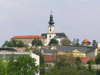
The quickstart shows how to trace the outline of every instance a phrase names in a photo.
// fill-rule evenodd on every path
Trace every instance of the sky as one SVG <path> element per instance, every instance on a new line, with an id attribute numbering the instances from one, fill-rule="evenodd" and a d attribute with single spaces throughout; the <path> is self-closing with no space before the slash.
<path id="1" fill-rule="evenodd" d="M 100 32 L 99 34 L 100 26 L 100 0 L 0 0 L 0 45 L 1 47 L 6 40 L 10 41 L 9 40 L 14 36 L 25 35 L 40 35 L 43 33 L 47 33 L 48 29 L 48 26 L 49 18 L 51 10 L 52 10 L 53 15 L 55 24 L 55 32 L 64 32 L 71 41 L 75 40 L 73 39 L 75 38 L 79 38 L 80 44 L 84 39 L 88 39 L 91 43 L 94 39 L 95 40 L 98 42 L 100 42 Z"/>

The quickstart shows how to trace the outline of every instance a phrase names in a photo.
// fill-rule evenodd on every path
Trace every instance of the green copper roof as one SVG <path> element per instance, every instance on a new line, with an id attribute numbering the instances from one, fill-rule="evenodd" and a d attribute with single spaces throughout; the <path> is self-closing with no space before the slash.
<path id="1" fill-rule="evenodd" d="M 54 16 L 52 14 L 52 9 L 51 12 L 50 16 Z"/>

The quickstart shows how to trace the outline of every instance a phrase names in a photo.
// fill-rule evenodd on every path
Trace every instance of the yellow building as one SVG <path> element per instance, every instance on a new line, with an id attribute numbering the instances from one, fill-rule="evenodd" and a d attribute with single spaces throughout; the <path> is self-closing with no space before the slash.
<path id="1" fill-rule="evenodd" d="M 86 57 L 86 52 L 89 50 L 85 47 L 80 47 L 68 46 L 55 46 L 51 48 L 51 50 L 56 49 L 58 51 L 58 55 L 69 55 L 67 56 L 71 55 L 75 57 Z"/>

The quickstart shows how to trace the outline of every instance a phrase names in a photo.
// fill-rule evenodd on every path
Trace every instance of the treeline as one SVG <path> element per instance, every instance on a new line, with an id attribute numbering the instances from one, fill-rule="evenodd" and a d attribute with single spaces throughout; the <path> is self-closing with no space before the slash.
<path id="1" fill-rule="evenodd" d="M 11 41 L 5 41 L 3 45 L 1 46 L 4 47 L 24 47 L 25 45 L 24 44 L 20 39 L 19 41 L 17 40 L 12 39 Z"/>

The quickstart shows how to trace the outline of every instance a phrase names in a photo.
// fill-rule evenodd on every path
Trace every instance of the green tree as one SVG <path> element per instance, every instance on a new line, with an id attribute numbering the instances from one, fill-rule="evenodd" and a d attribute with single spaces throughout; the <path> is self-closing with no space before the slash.
<path id="1" fill-rule="evenodd" d="M 66 46 L 66 45 L 70 45 L 71 43 L 69 39 L 61 39 L 61 43 L 60 41 L 61 45 Z"/>
<path id="2" fill-rule="evenodd" d="M 0 75 L 7 75 L 7 70 L 6 66 L 7 66 L 7 60 L 2 57 L 1 55 L 0 60 Z M 4 61 L 5 60 L 6 60 L 6 62 Z"/>
<path id="3" fill-rule="evenodd" d="M 42 54 L 40 52 L 36 51 L 35 53 L 40 56 L 40 68 L 41 66 L 40 70 L 40 74 L 44 74 L 45 72 L 45 63 L 44 58 Z"/>
<path id="4" fill-rule="evenodd" d="M 8 43 L 10 42 L 6 41 L 5 41 L 2 47 L 6 47 L 4 46 L 8 47 Z"/>
<path id="5" fill-rule="evenodd" d="M 23 47 L 24 45 L 24 44 L 20 39 L 17 43 L 17 47 Z"/>
<path id="6" fill-rule="evenodd" d="M 96 40 L 93 40 L 92 44 L 93 46 L 97 46 L 97 44 Z"/>
<path id="7" fill-rule="evenodd" d="M 53 39 L 50 40 L 49 45 L 53 45 L 51 44 L 56 45 L 58 44 L 58 41 L 57 40 L 53 38 Z"/>
<path id="8" fill-rule="evenodd" d="M 96 64 L 100 64 L 100 54 L 98 54 L 95 59 Z"/>
<path id="9" fill-rule="evenodd" d="M 38 39 L 34 39 L 32 42 L 32 46 L 43 46 L 42 41 Z"/>
<path id="10" fill-rule="evenodd" d="M 77 41 L 76 45 L 79 45 L 79 39 L 77 39 Z"/>
<path id="11" fill-rule="evenodd" d="M 38 73 L 38 69 L 39 69 L 35 62 L 37 61 L 35 59 L 28 56 L 21 55 L 23 56 L 19 56 L 16 60 L 17 61 L 14 61 L 14 57 L 11 57 L 11 58 L 8 63 L 7 70 L 7 74 L 10 75 L 36 75 L 34 74 Z"/>
<path id="12" fill-rule="evenodd" d="M 80 70 L 82 65 L 81 66 L 82 62 L 80 58 L 81 57 L 77 57 L 75 61 L 76 67 L 77 65 L 77 70 Z"/>
<path id="13" fill-rule="evenodd" d="M 87 64 L 91 64 L 89 63 L 94 64 L 95 64 L 95 61 L 92 59 L 91 59 L 87 61 Z"/>
<path id="14" fill-rule="evenodd" d="M 26 47 L 25 51 L 30 51 L 30 48 L 28 47 Z"/>
<path id="15" fill-rule="evenodd" d="M 13 47 L 16 47 L 17 45 L 17 40 L 13 39 L 11 40 L 13 44 Z"/>
<path id="16" fill-rule="evenodd" d="M 13 45 L 12 41 L 9 41 L 8 43 L 8 47 L 13 47 Z"/>

